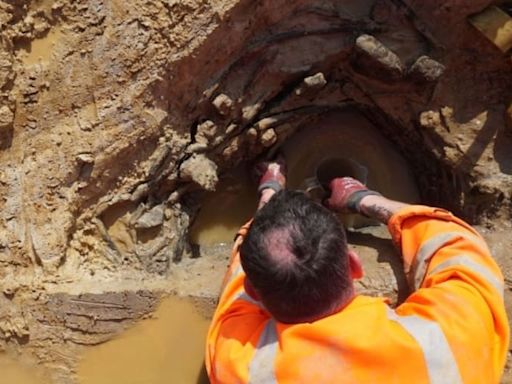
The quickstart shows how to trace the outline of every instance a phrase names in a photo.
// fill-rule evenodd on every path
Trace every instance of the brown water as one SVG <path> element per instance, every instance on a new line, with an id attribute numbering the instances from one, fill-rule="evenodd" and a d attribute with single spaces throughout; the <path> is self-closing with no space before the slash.
<path id="1" fill-rule="evenodd" d="M 48 379 L 44 376 L 43 372 L 32 366 L 30 366 L 5 355 L 6 354 L 0 354 L 0 383 L 11 384 L 40 384 L 49 383 Z"/>
<path id="2" fill-rule="evenodd" d="M 112 341 L 89 349 L 86 353 L 78 369 L 79 384 L 134 384 L 207 383 L 203 368 L 205 341 L 209 321 L 198 313 L 193 304 L 182 299 L 170 298 L 164 300 L 152 319 L 144 320 Z"/>
<path id="3" fill-rule="evenodd" d="M 257 204 L 257 196 L 256 187 L 251 179 L 246 167 L 240 167 L 226 177 L 220 182 L 216 192 L 209 193 L 203 201 L 202 207 L 190 231 L 190 239 L 192 243 L 208 246 L 220 243 L 231 243 L 239 228 L 251 218 L 256 210 Z"/>

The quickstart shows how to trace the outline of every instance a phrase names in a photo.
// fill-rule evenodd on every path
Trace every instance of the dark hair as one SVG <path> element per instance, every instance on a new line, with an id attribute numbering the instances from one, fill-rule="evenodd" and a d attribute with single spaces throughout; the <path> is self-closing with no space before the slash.
<path id="1" fill-rule="evenodd" d="M 249 280 L 261 297 L 262 302 L 275 318 L 284 322 L 299 322 L 305 319 L 320 317 L 339 306 L 352 291 L 352 281 L 350 275 L 345 231 L 337 217 L 321 205 L 313 202 L 301 192 L 281 191 L 274 196 L 256 215 L 248 233 L 241 246 L 240 252 L 242 266 Z"/>

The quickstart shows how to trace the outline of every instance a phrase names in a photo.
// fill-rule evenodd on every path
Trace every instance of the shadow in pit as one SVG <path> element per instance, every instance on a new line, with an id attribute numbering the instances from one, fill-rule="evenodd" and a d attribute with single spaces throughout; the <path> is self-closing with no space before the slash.
<path id="1" fill-rule="evenodd" d="M 397 298 L 397 305 L 398 305 L 404 302 L 410 294 L 409 288 L 405 274 L 403 270 L 403 266 L 401 258 L 398 252 L 393 245 L 391 240 L 378 237 L 372 234 L 357 232 L 348 232 L 347 236 L 349 244 L 369 247 L 375 249 L 378 255 L 377 261 L 380 263 L 387 263 L 391 268 L 397 282 L 398 295 Z"/>
<path id="2" fill-rule="evenodd" d="M 203 364 L 203 366 L 199 374 L 197 379 L 196 384 L 208 384 L 210 383 L 206 369 L 206 368 Z"/>

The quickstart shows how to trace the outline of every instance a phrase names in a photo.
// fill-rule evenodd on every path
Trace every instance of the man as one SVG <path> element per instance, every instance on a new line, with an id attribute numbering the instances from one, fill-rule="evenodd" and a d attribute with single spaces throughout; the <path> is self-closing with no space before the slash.
<path id="1" fill-rule="evenodd" d="M 206 357 L 207 370 L 212 383 L 427 383 L 442 384 L 471 383 L 486 384 L 499 382 L 508 349 L 509 329 L 503 301 L 503 278 L 485 243 L 474 229 L 445 210 L 420 206 L 413 206 L 389 200 L 350 178 L 336 179 L 331 182 L 331 196 L 325 203 L 331 210 L 356 212 L 378 219 L 387 225 L 395 243 L 399 247 L 412 293 L 405 302 L 395 309 L 390 308 L 384 299 L 356 295 L 352 280 L 362 277 L 362 267 L 357 255 L 347 247 L 344 231 L 336 217 L 326 208 L 311 201 L 302 193 L 285 191 L 284 168 L 278 163 L 266 164 L 260 183 L 260 207 L 253 221 L 240 230 L 217 309 L 208 334 Z"/>

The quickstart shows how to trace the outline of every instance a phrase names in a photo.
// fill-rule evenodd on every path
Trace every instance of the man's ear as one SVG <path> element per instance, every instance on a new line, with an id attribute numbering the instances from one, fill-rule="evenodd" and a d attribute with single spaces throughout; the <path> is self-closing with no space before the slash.
<path id="1" fill-rule="evenodd" d="M 362 264 L 360 259 L 358 255 L 355 251 L 351 250 L 348 251 L 349 265 L 352 279 L 361 279 L 364 275 Z"/>
<path id="2" fill-rule="evenodd" d="M 247 277 L 245 277 L 244 282 L 244 288 L 247 294 L 253 299 L 257 301 L 261 301 L 259 295 L 252 284 Z"/>

